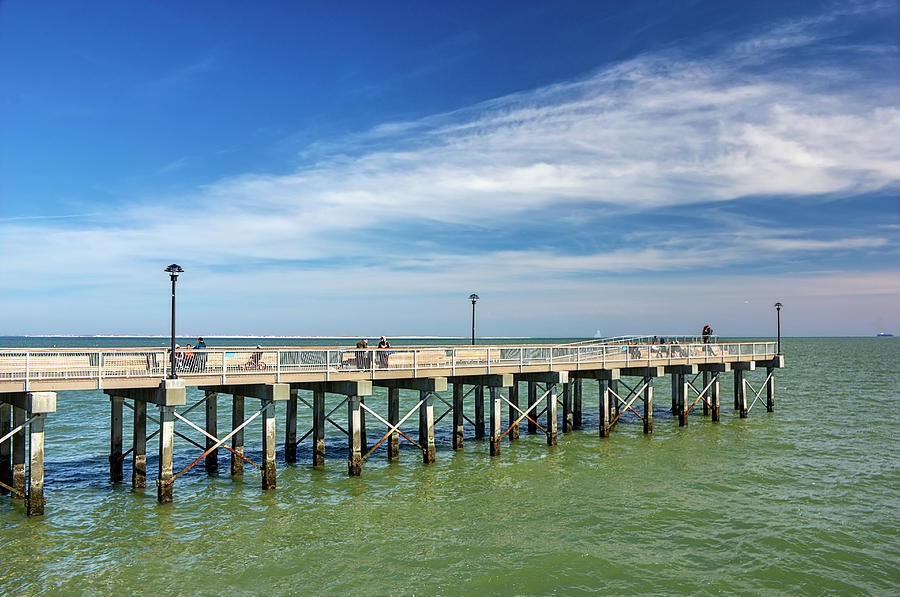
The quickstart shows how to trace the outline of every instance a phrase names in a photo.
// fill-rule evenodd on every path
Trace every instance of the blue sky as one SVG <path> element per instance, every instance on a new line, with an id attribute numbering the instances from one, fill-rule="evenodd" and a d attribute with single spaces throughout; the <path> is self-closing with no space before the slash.
<path id="1" fill-rule="evenodd" d="M 784 303 L 784 330 L 789 335 L 866 335 L 900 329 L 898 10 L 896 2 L 468 2 L 236 3 L 6 2 L 0 3 L 0 334 L 59 333 L 165 334 L 168 329 L 168 263 L 177 262 L 186 270 L 178 282 L 179 330 L 186 334 L 467 335 L 471 294 L 480 294 L 478 334 L 532 336 L 696 332 L 707 321 L 723 335 L 771 335 L 776 299 Z"/>

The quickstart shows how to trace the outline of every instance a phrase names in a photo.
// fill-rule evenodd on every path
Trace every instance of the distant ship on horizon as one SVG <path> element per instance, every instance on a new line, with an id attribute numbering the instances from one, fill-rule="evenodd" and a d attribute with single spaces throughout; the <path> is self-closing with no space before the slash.
<path id="1" fill-rule="evenodd" d="M 894 335 L 893 334 L 885 332 L 880 332 L 875 335 L 878 337 L 891 337 Z"/>

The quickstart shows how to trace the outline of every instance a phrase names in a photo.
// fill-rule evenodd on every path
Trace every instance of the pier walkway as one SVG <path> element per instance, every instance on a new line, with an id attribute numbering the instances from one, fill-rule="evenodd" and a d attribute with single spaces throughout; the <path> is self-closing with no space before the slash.
<path id="1" fill-rule="evenodd" d="M 263 490 L 276 485 L 275 403 L 285 402 L 284 460 L 295 463 L 298 443 L 312 436 L 314 465 L 323 466 L 326 421 L 348 438 L 348 474 L 359 475 L 364 461 L 383 444 L 388 458 L 398 459 L 401 438 L 421 450 L 425 464 L 435 461 L 434 426 L 450 413 L 452 422 L 452 449 L 462 449 L 465 422 L 474 427 L 476 438 L 488 438 L 491 456 L 499 456 L 502 438 L 518 439 L 520 422 L 532 433 L 545 433 L 549 446 L 557 444 L 560 425 L 564 433 L 581 428 L 583 381 L 599 384 L 599 435 L 606 438 L 626 411 L 641 419 L 645 433 L 653 433 L 653 383 L 656 378 L 671 376 L 672 412 L 684 426 L 695 406 L 718 422 L 720 373 L 733 372 L 735 409 L 745 418 L 757 401 L 774 410 L 774 370 L 785 365 L 775 342 L 704 342 L 693 336 L 660 343 L 650 336 L 557 345 L 431 346 L 371 349 L 285 347 L 208 349 L 177 353 L 174 373 L 168 349 L 0 349 L 0 491 L 25 500 L 27 514 L 43 514 L 44 425 L 49 415 L 57 410 L 57 392 L 68 390 L 101 390 L 110 397 L 110 477 L 121 482 L 125 457 L 130 454 L 133 488 L 146 487 L 146 443 L 156 435 L 159 439 L 157 500 L 171 502 L 175 479 L 202 460 L 207 471 L 216 472 L 219 448 L 231 452 L 231 475 L 242 475 L 244 462 L 261 469 Z M 244 454 L 244 429 L 259 417 L 262 422 L 262 463 L 251 462 Z M 191 465 L 176 474 L 172 468 L 175 435 L 201 450 Z M 217 401 L 220 395 L 231 395 L 232 427 L 225 435 L 218 432 Z M 132 447 L 123 453 L 123 405 L 134 411 Z M 300 405 L 312 410 L 312 427 L 298 439 L 297 420 Z M 410 412 L 399 411 L 400 390 L 417 392 L 419 400 Z M 366 420 L 384 427 L 384 435 L 370 448 L 367 444 Z M 755 389 L 745 377 L 745 372 L 764 367 L 767 379 Z M 204 428 L 188 420 L 184 415 L 203 405 L 207 414 Z M 413 440 L 401 426 L 418 413 L 418 436 Z M 373 405 L 373 387 L 387 388 L 387 404 Z M 204 398 L 188 407 L 187 387 L 201 388 Z M 325 393 L 340 395 L 339 406 L 325 413 Z M 245 398 L 258 399 L 260 407 L 245 417 Z M 474 421 L 464 414 L 465 400 L 474 401 Z M 197 437 L 199 441 L 174 430 L 176 421 Z M 336 422 L 335 411 L 346 404 L 347 418 Z M 158 406 L 159 419 L 148 415 L 147 404 Z M 147 436 L 147 419 L 160 427 Z M 443 403 L 448 409 L 435 418 L 435 406 Z M 520 402 L 519 385 L 526 384 L 525 400 Z"/>

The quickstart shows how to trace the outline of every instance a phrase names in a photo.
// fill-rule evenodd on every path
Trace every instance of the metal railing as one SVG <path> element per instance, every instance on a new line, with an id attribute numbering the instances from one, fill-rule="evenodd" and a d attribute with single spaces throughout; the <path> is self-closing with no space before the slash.
<path id="1" fill-rule="evenodd" d="M 217 376 L 222 383 L 261 374 L 275 374 L 277 381 L 283 374 L 346 372 L 374 372 L 388 370 L 426 372 L 431 369 L 450 369 L 451 375 L 458 369 L 472 368 L 514 367 L 521 371 L 532 365 L 577 369 L 582 365 L 613 364 L 619 367 L 640 361 L 656 364 L 722 362 L 727 359 L 775 357 L 777 348 L 775 342 L 710 343 L 697 342 L 676 343 L 654 344 L 638 342 L 548 345 L 455 346 L 388 349 L 307 348 L 288 347 L 270 348 L 224 348 L 176 352 L 176 372 L 179 377 Z M 98 380 L 117 378 L 163 378 L 168 376 L 170 365 L 169 350 L 153 349 L 62 350 L 58 349 L 0 349 L 0 381 L 25 381 L 26 389 L 30 381 L 91 379 Z"/>

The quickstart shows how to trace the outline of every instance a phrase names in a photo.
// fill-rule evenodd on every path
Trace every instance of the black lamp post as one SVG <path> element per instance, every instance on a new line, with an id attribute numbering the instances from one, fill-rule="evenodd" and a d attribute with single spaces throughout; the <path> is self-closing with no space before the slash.
<path id="1" fill-rule="evenodd" d="M 781 302 L 776 302 L 774 306 L 775 306 L 777 313 L 777 354 L 782 355 L 780 343 L 781 341 L 780 316 L 780 311 L 783 306 Z"/>
<path id="2" fill-rule="evenodd" d="M 184 271 L 178 264 L 171 264 L 164 271 L 170 273 L 171 285 L 171 336 L 170 371 L 169 378 L 173 379 L 177 378 L 175 367 L 176 358 L 175 353 L 175 286 L 178 275 Z"/>
<path id="3" fill-rule="evenodd" d="M 467 297 L 471 300 L 472 306 L 472 329 L 471 344 L 475 346 L 475 306 L 476 302 L 479 298 L 479 296 L 473 293 Z"/>

